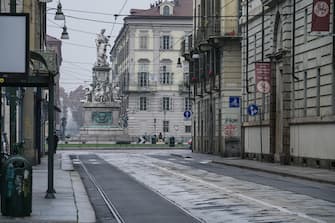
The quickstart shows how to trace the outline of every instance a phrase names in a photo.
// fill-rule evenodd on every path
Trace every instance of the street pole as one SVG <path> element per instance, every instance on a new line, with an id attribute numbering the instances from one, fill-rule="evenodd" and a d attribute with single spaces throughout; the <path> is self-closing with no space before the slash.
<path id="1" fill-rule="evenodd" d="M 263 150 L 262 133 L 262 119 L 264 116 L 262 115 L 262 111 L 264 111 L 265 99 L 265 95 L 266 94 L 262 93 L 262 104 L 260 110 L 260 143 L 261 156 L 260 158 L 262 162 L 263 158 Z M 264 35 L 265 37 L 264 28 L 264 6 L 262 3 L 262 46 L 261 50 L 262 50 L 261 54 L 262 58 L 262 62 L 264 62 Z"/>
<path id="2" fill-rule="evenodd" d="M 9 94 L 10 106 L 10 155 L 14 150 L 14 145 L 16 142 L 16 100 L 17 95 L 16 94 L 16 90 L 18 90 L 14 87 L 8 87 L 7 90 Z M 10 0 L 10 13 L 16 13 L 16 0 Z"/>
<path id="3" fill-rule="evenodd" d="M 48 114 L 48 186 L 45 198 L 50 199 L 51 199 L 55 198 L 54 179 L 54 168 L 53 170 L 54 162 L 54 148 L 55 144 L 54 135 L 54 76 L 55 75 L 50 72 L 49 73 L 49 79 L 50 77 L 49 86 L 49 93 Z"/>
<path id="4" fill-rule="evenodd" d="M 332 49 L 332 63 L 333 81 L 333 110 L 333 114 L 335 114 L 335 0 L 333 0 L 332 3 L 333 7 L 332 24 Z"/>

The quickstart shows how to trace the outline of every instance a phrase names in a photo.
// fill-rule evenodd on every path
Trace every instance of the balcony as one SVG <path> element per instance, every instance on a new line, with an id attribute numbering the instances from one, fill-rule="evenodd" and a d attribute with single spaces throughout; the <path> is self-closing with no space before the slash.
<path id="1" fill-rule="evenodd" d="M 211 45 L 219 47 L 224 45 L 225 40 L 236 39 L 240 39 L 241 37 L 240 31 L 238 25 L 238 18 L 232 17 L 231 19 L 227 19 L 224 21 L 220 21 L 220 18 L 214 17 L 209 17 L 211 18 L 207 18 L 202 21 L 202 25 L 196 32 L 196 39 L 195 44 L 198 46 L 206 42 L 211 44 Z"/>

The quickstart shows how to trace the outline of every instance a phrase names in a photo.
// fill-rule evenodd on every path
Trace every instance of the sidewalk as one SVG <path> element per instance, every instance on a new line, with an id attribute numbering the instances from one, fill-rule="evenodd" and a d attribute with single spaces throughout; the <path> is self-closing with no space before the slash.
<path id="1" fill-rule="evenodd" d="M 33 192 L 32 197 L 32 211 L 31 216 L 14 218 L 0 215 L 0 222 L 4 222 L 8 223 L 12 222 L 27 223 L 51 223 L 55 222 L 60 223 L 73 223 L 77 222 L 84 223 L 91 223 L 95 222 L 95 215 L 86 193 L 85 189 L 77 172 L 71 170 L 71 166 L 67 160 L 69 156 L 61 156 L 61 154 L 56 154 L 54 160 L 54 189 L 56 190 L 55 199 L 46 199 L 44 198 L 46 194 L 48 178 L 47 163 L 47 156 L 43 157 L 40 165 L 33 166 L 33 183 L 32 188 Z"/>
<path id="2" fill-rule="evenodd" d="M 335 185 L 335 171 L 326 169 L 305 167 L 289 165 L 281 165 L 278 163 L 273 163 L 263 162 L 251 160 L 236 158 L 227 158 L 221 157 L 217 155 L 213 155 L 197 153 L 192 153 L 191 151 L 187 151 L 181 155 L 177 154 L 173 154 L 173 155 L 197 159 L 208 160 L 214 163 L 222 164 L 232 166 L 266 172 L 270 173 L 277 174 L 284 176 L 293 177 L 319 182 L 333 184 Z"/>

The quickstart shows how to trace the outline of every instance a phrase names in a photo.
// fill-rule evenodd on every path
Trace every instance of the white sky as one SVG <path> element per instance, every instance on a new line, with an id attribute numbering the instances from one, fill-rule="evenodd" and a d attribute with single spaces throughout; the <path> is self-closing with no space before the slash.
<path id="1" fill-rule="evenodd" d="M 96 60 L 96 49 L 94 40 L 102 28 L 106 29 L 105 35 L 111 35 L 110 43 L 113 47 L 115 37 L 118 35 L 123 23 L 123 17 L 117 17 L 116 23 L 113 28 L 115 21 L 114 14 L 128 15 L 131 8 L 146 9 L 150 8 L 150 3 L 154 3 L 154 0 L 98 0 L 94 1 L 90 0 L 61 0 L 63 11 L 66 17 L 66 24 L 70 38 L 69 40 L 62 40 L 62 51 L 63 61 L 60 72 L 61 74 L 60 85 L 65 88 L 68 93 L 81 85 L 88 86 L 92 80 L 92 69 L 93 65 Z M 47 4 L 48 11 L 47 30 L 47 34 L 59 39 L 62 31 L 63 21 L 54 20 L 55 9 L 57 6 L 59 0 L 53 0 L 53 2 Z M 74 17 L 92 20 L 100 20 L 105 22 L 96 22 L 73 18 Z M 111 15 L 101 15 L 101 13 L 106 13 Z M 77 12 L 79 11 L 89 11 L 87 12 Z"/>

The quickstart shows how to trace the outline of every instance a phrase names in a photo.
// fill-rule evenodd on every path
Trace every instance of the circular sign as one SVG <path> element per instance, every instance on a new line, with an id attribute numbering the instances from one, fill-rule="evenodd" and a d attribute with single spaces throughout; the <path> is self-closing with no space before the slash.
<path id="1" fill-rule="evenodd" d="M 184 113 L 184 117 L 188 119 L 189 118 L 191 117 L 192 113 L 191 111 L 185 111 Z"/>
<path id="2" fill-rule="evenodd" d="M 326 2 L 322 1 L 317 1 L 319 2 L 315 2 L 314 9 L 314 14 L 319 17 L 324 17 L 328 15 L 329 13 L 329 6 Z"/>
<path id="3" fill-rule="evenodd" d="M 256 87 L 257 87 L 258 92 L 265 93 L 269 93 L 271 88 L 269 82 L 267 81 L 260 81 L 258 82 Z"/>
<path id="4" fill-rule="evenodd" d="M 247 113 L 251 116 L 255 116 L 258 112 L 258 106 L 255 104 L 250 104 L 247 108 Z"/>

